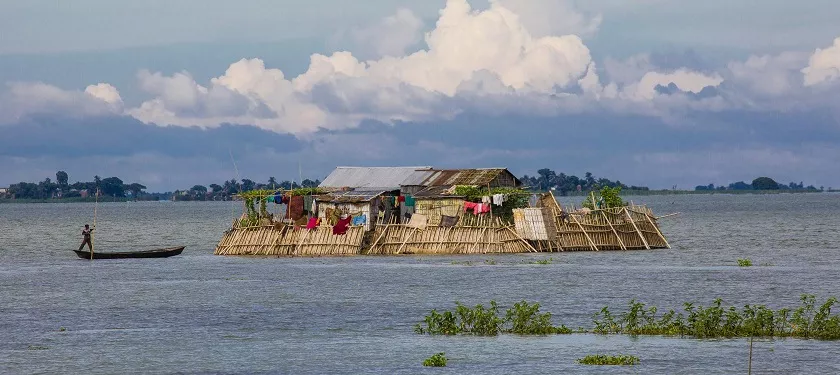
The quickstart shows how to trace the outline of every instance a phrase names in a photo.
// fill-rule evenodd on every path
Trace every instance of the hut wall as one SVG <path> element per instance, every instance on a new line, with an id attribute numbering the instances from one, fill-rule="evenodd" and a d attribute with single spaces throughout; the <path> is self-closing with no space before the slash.
<path id="1" fill-rule="evenodd" d="M 461 217 L 463 214 L 464 200 L 457 198 L 438 198 L 436 199 L 420 198 L 415 199 L 415 213 L 427 216 L 429 225 L 436 226 L 440 224 L 442 214 L 443 215 Z"/>
<path id="2" fill-rule="evenodd" d="M 551 210 L 548 208 L 526 208 L 513 210 L 514 223 L 517 233 L 523 238 L 536 241 L 546 241 L 555 239 L 557 235 L 557 230 Z"/>
<path id="3" fill-rule="evenodd" d="M 366 215 L 367 219 L 364 229 L 366 230 L 370 230 L 374 227 L 372 223 L 376 218 L 377 210 L 371 202 L 349 203 L 323 202 L 318 202 L 318 205 L 317 209 L 319 218 L 321 218 L 322 222 L 325 222 L 326 214 L 326 209 L 337 209 L 344 213 L 354 216 L 360 214 Z"/>

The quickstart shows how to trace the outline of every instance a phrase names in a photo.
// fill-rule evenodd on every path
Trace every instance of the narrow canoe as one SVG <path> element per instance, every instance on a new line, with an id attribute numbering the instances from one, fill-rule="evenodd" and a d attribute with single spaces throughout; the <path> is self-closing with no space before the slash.
<path id="1" fill-rule="evenodd" d="M 173 256 L 181 254 L 185 246 L 178 247 L 174 247 L 157 249 L 140 251 L 118 252 L 100 252 L 94 251 L 93 259 L 114 259 L 137 258 L 160 258 Z M 89 251 L 85 251 L 73 250 L 79 258 L 86 259 L 91 259 L 91 255 Z"/>

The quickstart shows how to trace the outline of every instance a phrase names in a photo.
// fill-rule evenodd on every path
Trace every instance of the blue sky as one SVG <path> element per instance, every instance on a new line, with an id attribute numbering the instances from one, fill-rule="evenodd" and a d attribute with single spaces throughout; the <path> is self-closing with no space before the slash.
<path id="1" fill-rule="evenodd" d="M 840 14 L 840 2 L 815 0 L 804 6 L 781 0 L 680 2 L 664 0 L 573 0 L 419 1 L 396 0 L 340 1 L 244 1 L 198 0 L 126 2 L 83 0 L 61 3 L 35 0 L 0 3 L 0 36 L 0 66 L 0 186 L 52 177 L 58 169 L 69 171 L 71 180 L 114 175 L 146 184 L 152 190 L 172 190 L 234 177 L 229 151 L 234 154 L 242 176 L 260 180 L 297 178 L 299 162 L 307 178 L 322 178 L 336 165 L 432 165 L 446 167 L 507 166 L 520 176 L 544 167 L 575 174 L 590 172 L 629 183 L 663 187 L 732 182 L 766 174 L 779 180 L 838 187 L 840 182 L 835 166 L 840 160 L 840 28 L 833 15 Z"/>

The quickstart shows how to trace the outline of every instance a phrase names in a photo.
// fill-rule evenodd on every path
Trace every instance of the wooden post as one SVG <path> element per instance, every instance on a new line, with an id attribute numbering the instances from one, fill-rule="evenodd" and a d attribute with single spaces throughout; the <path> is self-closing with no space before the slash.
<path id="1" fill-rule="evenodd" d="M 374 242 L 371 246 L 368 251 L 369 253 L 374 250 L 376 246 L 379 242 L 384 236 L 389 229 L 390 228 L 390 224 L 385 224 L 381 234 L 380 235 Z"/>
<path id="2" fill-rule="evenodd" d="M 601 213 L 604 218 L 612 230 L 618 240 L 622 250 L 627 250 L 627 249 L 623 242 L 618 233 L 613 226 L 604 211 L 601 211 Z"/>
<path id="3" fill-rule="evenodd" d="M 530 243 L 525 240 L 517 233 L 508 226 L 504 228 L 510 232 L 524 244 L 525 244 L 529 251 L 534 252 L 534 253 L 538 252 Z"/>
<path id="4" fill-rule="evenodd" d="M 572 218 L 579 227 L 583 233 L 590 244 L 590 245 L 595 251 L 599 251 L 599 250 L 594 242 L 590 237 L 578 220 L 572 214 L 568 215 Z"/>
<path id="5" fill-rule="evenodd" d="M 654 228 L 660 237 L 665 243 L 667 248 L 671 250 L 671 247 L 667 240 L 658 228 L 658 227 L 652 220 L 649 215 L 645 215 L 647 219 L 651 224 Z"/>
<path id="6" fill-rule="evenodd" d="M 650 250 L 650 247 L 645 239 L 643 234 L 639 229 L 629 212 L 625 206 L 624 211 L 627 217 L 629 218 L 631 223 L 637 232 L 641 239 L 646 249 Z"/>
<path id="7" fill-rule="evenodd" d="M 400 247 L 397 251 L 396 254 L 400 254 L 402 250 L 407 243 L 409 239 L 413 237 L 418 231 L 419 233 L 419 229 L 415 228 L 411 228 L 415 230 L 409 235 L 407 236 L 403 242 Z"/>

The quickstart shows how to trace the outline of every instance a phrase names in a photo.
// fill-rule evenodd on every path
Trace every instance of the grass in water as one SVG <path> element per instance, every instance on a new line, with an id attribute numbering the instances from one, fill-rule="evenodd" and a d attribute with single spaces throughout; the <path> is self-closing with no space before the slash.
<path id="1" fill-rule="evenodd" d="M 571 334 L 572 330 L 564 326 L 556 327 L 551 324 L 551 313 L 539 313 L 539 304 L 529 304 L 524 301 L 517 303 L 505 312 L 504 317 L 500 317 L 498 311 L 498 304 L 494 301 L 490 301 L 490 307 L 486 308 L 480 304 L 472 308 L 456 302 L 456 310 L 440 313 L 435 310 L 425 317 L 423 323 L 418 323 L 415 327 L 415 332 L 419 334 L 440 335 L 447 335 L 468 334 L 482 336 L 495 336 L 501 333 L 509 333 L 523 335 Z"/>
<path id="2" fill-rule="evenodd" d="M 554 258 L 546 258 L 544 259 L 537 260 L 533 262 L 531 263 L 533 264 L 547 265 L 552 264 Z"/>
<path id="3" fill-rule="evenodd" d="M 749 259 L 738 259 L 737 261 L 739 266 L 742 267 L 751 267 L 753 264 L 751 260 Z"/>
<path id="4" fill-rule="evenodd" d="M 487 265 L 496 265 L 497 263 L 498 262 L 494 259 L 487 259 L 483 262 Z"/>
<path id="5" fill-rule="evenodd" d="M 594 327 L 590 330 L 580 329 L 578 333 L 676 336 L 697 338 L 770 337 L 790 337 L 827 340 L 840 340 L 840 315 L 831 315 L 831 308 L 839 301 L 833 296 L 817 307 L 815 295 L 802 295 L 800 307 L 774 310 L 762 305 L 746 305 L 741 309 L 734 307 L 722 307 L 722 299 L 717 299 L 708 307 L 685 303 L 681 312 L 670 310 L 663 314 L 658 314 L 658 308 L 634 300 L 630 301 L 627 311 L 615 316 L 607 306 L 593 316 Z M 489 309 L 479 304 L 472 308 L 457 303 L 454 311 L 439 312 L 434 310 L 415 326 L 415 333 L 434 335 L 451 335 L 466 334 L 484 336 L 495 336 L 500 334 L 539 335 L 573 333 L 566 325 L 554 326 L 551 321 L 552 313 L 541 313 L 539 303 L 530 304 L 524 301 L 515 304 L 501 316 L 497 302 L 491 300 Z"/>
<path id="6" fill-rule="evenodd" d="M 619 355 L 615 356 L 609 355 L 588 355 L 583 358 L 578 359 L 577 362 L 581 364 L 588 365 L 634 365 L 639 364 L 640 361 L 638 357 L 627 355 Z"/>
<path id="7" fill-rule="evenodd" d="M 447 363 L 447 358 L 445 357 L 445 353 L 441 352 L 436 354 L 435 354 L 428 358 L 423 361 L 423 366 L 432 367 L 445 367 Z"/>

